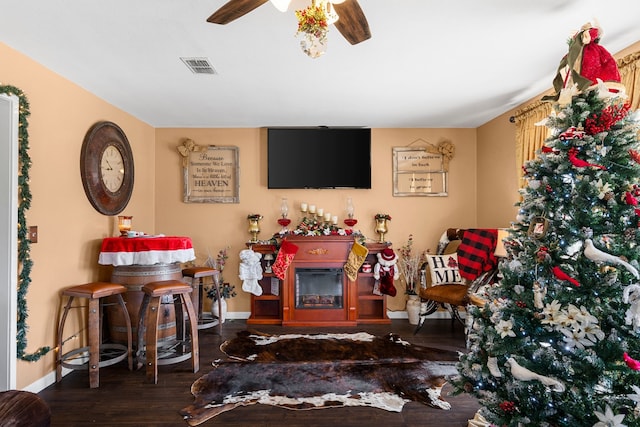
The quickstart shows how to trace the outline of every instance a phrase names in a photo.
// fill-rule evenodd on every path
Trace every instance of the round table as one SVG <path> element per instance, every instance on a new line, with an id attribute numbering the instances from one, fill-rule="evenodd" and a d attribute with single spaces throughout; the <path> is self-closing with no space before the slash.
<path id="1" fill-rule="evenodd" d="M 172 236 L 144 236 L 131 238 L 125 237 L 110 237 L 103 240 L 98 262 L 102 265 L 112 265 L 116 267 L 120 266 L 143 265 L 170 264 L 187 262 L 195 259 L 195 254 L 190 237 Z"/>
<path id="2" fill-rule="evenodd" d="M 182 280 L 181 263 L 195 260 L 195 254 L 190 237 L 159 235 L 161 236 L 125 237 L 111 237 L 103 239 L 98 261 L 102 265 L 114 265 L 111 282 L 122 284 L 127 287 L 127 292 L 124 297 L 131 320 L 134 343 L 137 343 L 137 327 L 139 316 L 138 312 L 142 301 L 143 294 L 141 289 L 146 283 L 163 280 Z M 165 309 L 161 315 L 161 330 L 159 343 L 172 341 L 176 335 L 175 313 L 171 304 L 165 304 Z M 126 328 L 124 319 L 116 308 L 112 310 L 108 308 L 107 315 L 112 340 L 118 342 L 126 341 Z"/>

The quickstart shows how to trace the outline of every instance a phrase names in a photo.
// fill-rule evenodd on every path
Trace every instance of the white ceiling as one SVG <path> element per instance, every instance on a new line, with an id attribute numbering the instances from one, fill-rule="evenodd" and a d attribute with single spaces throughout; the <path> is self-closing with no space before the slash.
<path id="1" fill-rule="evenodd" d="M 207 23 L 206 19 L 227 0 L 40 0 L 18 1 L 2 0 L 0 40 L 121 109 L 156 127 L 364 126 L 376 128 L 441 127 L 476 127 L 550 88 L 558 62 L 566 52 L 568 37 L 583 24 L 596 18 L 605 32 L 601 43 L 612 54 L 640 40 L 640 0 L 358 0 L 370 25 L 372 38 L 353 47 L 331 26 L 327 54 L 315 60 L 303 54 L 294 35 L 297 23 L 293 11 L 305 2 L 296 0 L 288 12 L 282 14 L 269 2 L 226 26 Z M 216 70 L 217 75 L 195 75 L 181 62 L 180 57 L 208 57 Z"/>

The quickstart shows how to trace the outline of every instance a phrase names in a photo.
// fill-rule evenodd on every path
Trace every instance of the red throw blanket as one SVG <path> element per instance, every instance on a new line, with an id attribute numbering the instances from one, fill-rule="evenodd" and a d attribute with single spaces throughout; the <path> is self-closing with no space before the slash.
<path id="1" fill-rule="evenodd" d="M 497 245 L 497 229 L 466 229 L 457 250 L 460 275 L 465 279 L 473 281 L 483 273 L 492 269 L 497 265 L 497 259 L 494 253 Z"/>

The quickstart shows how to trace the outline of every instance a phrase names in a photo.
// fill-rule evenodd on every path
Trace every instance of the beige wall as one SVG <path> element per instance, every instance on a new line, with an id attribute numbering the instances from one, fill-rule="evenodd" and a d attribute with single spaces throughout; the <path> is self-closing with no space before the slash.
<path id="1" fill-rule="evenodd" d="M 281 197 L 288 197 L 292 222 L 299 219 L 299 207 L 301 202 L 313 204 L 339 217 L 340 224 L 345 217 L 346 198 L 352 196 L 359 228 L 370 240 L 378 237 L 373 231 L 373 217 L 378 212 L 391 214 L 392 218 L 386 238 L 399 248 L 413 233 L 415 250 L 435 249 L 436 242 L 445 227 L 476 227 L 476 131 L 472 129 L 372 129 L 372 190 L 268 190 L 266 184 L 266 157 L 260 129 L 156 129 L 156 208 L 156 233 L 186 235 L 192 237 L 199 263 L 203 263 L 209 252 L 213 255 L 226 246 L 230 246 L 230 257 L 224 273 L 225 279 L 240 289 L 242 284 L 238 278 L 238 254 L 249 238 L 246 217 L 251 213 L 262 214 L 260 239 L 268 239 L 281 228 L 276 222 L 280 212 Z M 183 186 L 181 157 L 176 148 L 184 138 L 190 138 L 200 145 L 230 145 L 239 147 L 240 167 L 240 204 L 186 204 L 182 202 Z M 392 197 L 392 147 L 408 145 L 419 139 L 436 144 L 442 139 L 450 139 L 456 146 L 455 156 L 450 164 L 449 185 L 450 197 Z M 250 312 L 250 295 L 240 290 L 239 296 L 228 301 L 230 311 Z M 330 168 L 330 155 L 325 159 L 311 159 L 308 161 L 325 161 Z"/>
<path id="2" fill-rule="evenodd" d="M 509 122 L 509 118 L 515 111 L 509 111 L 477 129 L 478 146 L 477 167 L 479 172 L 477 185 L 478 209 L 478 217 L 477 226 L 481 228 L 507 228 L 515 219 L 518 208 L 514 206 L 518 199 L 518 190 L 517 169 L 515 151 L 515 124 Z"/>
<path id="3" fill-rule="evenodd" d="M 130 203 L 125 212 L 134 216 L 136 225 L 145 229 L 154 229 L 154 211 L 148 207 L 153 206 L 155 189 L 154 138 L 153 128 L 116 108 L 15 51 L 0 42 L 0 83 L 17 87 L 25 93 L 30 104 L 29 133 L 30 155 L 33 163 L 30 175 L 32 205 L 26 215 L 28 225 L 38 225 L 39 242 L 32 245 L 31 256 L 34 263 L 27 300 L 29 312 L 28 325 L 28 354 L 43 346 L 54 347 L 60 288 L 98 279 L 97 257 L 101 239 L 113 233 L 113 218 L 103 216 L 93 209 L 86 198 L 80 178 L 79 165 L 80 150 L 85 133 L 94 122 L 101 120 L 110 120 L 120 125 L 128 137 L 134 154 L 136 171 L 134 192 Z M 37 362 L 18 362 L 17 386 L 22 389 L 53 371 L 54 351 Z M 78 329 L 72 324 L 64 336 L 71 336 Z"/>
<path id="4" fill-rule="evenodd" d="M 291 216 L 295 221 L 300 201 L 312 203 L 343 218 L 347 196 L 353 198 L 360 229 L 371 239 L 375 239 L 372 216 L 384 211 L 393 217 L 387 237 L 398 247 L 413 233 L 415 250 L 434 249 L 439 236 L 446 227 L 505 227 L 515 218 L 514 204 L 517 199 L 515 155 L 515 126 L 508 122 L 509 112 L 476 129 L 372 129 L 373 188 L 369 190 L 270 190 L 266 189 L 264 145 L 260 129 L 154 129 L 0 43 L 0 83 L 18 87 L 26 93 L 31 105 L 29 124 L 30 136 L 32 206 L 27 213 L 28 224 L 39 226 L 39 242 L 33 245 L 31 255 L 34 265 L 28 296 L 29 317 L 28 352 L 54 345 L 60 289 L 66 286 L 108 277 L 109 271 L 98 267 L 97 258 L 101 239 L 114 233 L 114 219 L 97 213 L 86 200 L 79 174 L 79 156 L 83 137 L 90 126 L 98 120 L 111 120 L 122 127 L 132 145 L 136 171 L 133 198 L 123 214 L 133 215 L 134 229 L 147 232 L 192 236 L 199 262 L 203 262 L 208 251 L 214 253 L 230 244 L 230 258 L 225 277 L 239 288 L 237 253 L 248 239 L 246 214 L 256 212 L 263 215 L 261 238 L 267 238 L 280 228 L 276 223 L 281 196 L 289 199 Z M 240 204 L 183 204 L 182 169 L 176 147 L 185 136 L 201 144 L 234 145 L 239 147 L 241 172 Z M 449 197 L 392 197 L 392 146 L 405 146 L 419 139 L 436 144 L 443 138 L 452 140 L 457 151 L 450 165 Z M 18 362 L 18 388 L 25 388 L 54 372 L 53 352 L 36 363 Z M 228 304 L 231 311 L 249 312 L 249 296 L 242 292 Z M 73 324 L 65 336 L 73 334 L 79 328 Z"/>

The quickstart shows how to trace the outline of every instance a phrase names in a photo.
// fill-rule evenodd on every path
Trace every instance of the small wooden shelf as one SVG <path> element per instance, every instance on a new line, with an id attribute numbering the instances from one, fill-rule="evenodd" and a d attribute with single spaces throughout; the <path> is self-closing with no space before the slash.
<path id="1" fill-rule="evenodd" d="M 261 300 L 275 300 L 279 301 L 281 296 L 268 294 L 264 294 L 255 298 L 259 298 Z"/>
<path id="2" fill-rule="evenodd" d="M 263 278 L 257 282 L 262 289 L 262 295 L 258 296 L 251 294 L 251 315 L 247 320 L 247 324 L 273 324 L 277 325 L 281 324 L 282 318 L 282 283 L 273 273 L 265 272 L 267 263 L 264 259 L 264 254 L 274 254 L 277 249 L 275 245 L 269 245 L 260 244 L 251 246 L 253 250 L 263 255 L 261 262 L 263 273 Z M 276 293 L 272 292 L 272 285 L 276 286 L 277 283 L 277 288 Z"/>
<path id="3" fill-rule="evenodd" d="M 374 323 L 385 324 L 390 323 L 390 319 L 387 317 L 386 296 L 377 295 L 373 294 L 375 282 L 374 273 L 369 273 L 359 272 L 357 281 L 358 297 L 358 323 Z M 386 248 L 388 244 L 380 243 L 374 243 L 366 245 L 369 251 L 365 261 L 374 266 L 377 262 L 377 254 Z"/>

